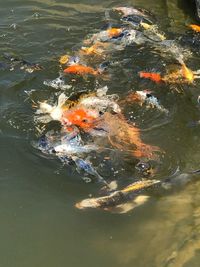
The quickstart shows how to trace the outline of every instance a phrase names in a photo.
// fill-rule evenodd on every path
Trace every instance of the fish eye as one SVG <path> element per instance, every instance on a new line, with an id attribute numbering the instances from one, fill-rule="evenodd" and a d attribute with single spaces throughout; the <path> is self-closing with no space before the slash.
<path id="1" fill-rule="evenodd" d="M 138 171 L 142 172 L 147 171 L 151 168 L 151 164 L 148 162 L 140 162 L 138 163 L 137 163 L 135 167 Z"/>

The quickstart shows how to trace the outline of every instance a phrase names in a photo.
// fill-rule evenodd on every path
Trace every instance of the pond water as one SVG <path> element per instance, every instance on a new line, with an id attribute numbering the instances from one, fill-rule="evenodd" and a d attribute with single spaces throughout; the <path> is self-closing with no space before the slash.
<path id="1" fill-rule="evenodd" d="M 2 61 L 4 52 L 14 54 L 32 62 L 39 62 L 45 70 L 28 73 L 18 69 L 12 71 L 0 68 L 0 145 L 1 151 L 0 160 L 1 164 L 0 175 L 0 267 L 32 267 L 95 266 L 160 267 L 199 266 L 200 254 L 200 212 L 199 203 L 200 181 L 197 180 L 185 187 L 166 194 L 154 193 L 148 202 L 128 213 L 122 215 L 96 210 L 79 211 L 73 205 L 90 194 L 98 195 L 99 186 L 95 183 L 87 184 L 83 182 L 79 173 L 73 167 L 63 166 L 59 160 L 45 156 L 33 147 L 32 143 L 37 137 L 33 118 L 34 112 L 28 93 L 32 93 L 35 101 L 52 98 L 60 92 L 43 84 L 45 80 L 57 78 L 59 73 L 58 59 L 62 55 L 75 49 L 87 35 L 101 30 L 108 22 L 105 18 L 105 10 L 120 5 L 134 5 L 150 10 L 155 16 L 161 31 L 166 33 L 168 39 L 182 38 L 182 45 L 193 51 L 193 55 L 187 62 L 189 67 L 195 70 L 200 69 L 199 49 L 200 39 L 196 38 L 195 43 L 191 41 L 193 35 L 186 25 L 195 22 L 190 5 L 180 1 L 170 0 L 160 0 L 110 1 L 97 1 L 83 0 L 79 1 L 45 0 L 24 1 L 20 0 L 0 0 L 0 48 Z M 178 168 L 183 172 L 199 169 L 199 149 L 200 145 L 199 126 L 189 127 L 190 123 L 200 119 L 200 112 L 196 97 L 200 94 L 198 79 L 194 85 L 178 85 L 179 93 L 168 85 L 159 85 L 147 80 L 140 80 L 137 73 L 141 70 L 159 70 L 169 63 L 167 58 L 163 59 L 157 53 L 151 53 L 151 48 L 145 47 L 140 49 L 130 46 L 122 52 L 114 53 L 113 58 L 120 63 L 110 68 L 111 79 L 99 81 L 100 86 L 108 85 L 109 93 L 117 93 L 120 97 L 132 89 L 136 90 L 149 89 L 154 91 L 161 102 L 169 111 L 169 117 L 152 110 L 138 107 L 133 109 L 134 113 L 132 120 L 144 131 L 142 137 L 146 142 L 160 147 L 165 153 L 157 165 L 156 180 L 172 175 Z M 116 157 L 112 171 L 106 170 L 111 175 L 116 175 L 117 180 L 123 179 L 124 183 L 131 182 L 135 174 L 135 161 L 131 159 L 119 164 L 122 156 Z M 77 91 L 82 89 L 93 90 L 96 85 L 95 81 L 81 79 L 76 81 L 70 90 Z"/>

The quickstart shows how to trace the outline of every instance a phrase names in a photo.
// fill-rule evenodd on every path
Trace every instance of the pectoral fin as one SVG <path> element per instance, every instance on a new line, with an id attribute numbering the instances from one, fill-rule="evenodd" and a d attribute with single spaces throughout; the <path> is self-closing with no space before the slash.
<path id="1" fill-rule="evenodd" d="M 112 212 L 112 213 L 123 214 L 127 213 L 137 207 L 144 204 L 149 198 L 149 196 L 141 195 L 139 196 L 138 196 L 134 199 L 133 200 L 123 204 L 121 204 L 117 206 L 107 209 L 105 210 Z"/>

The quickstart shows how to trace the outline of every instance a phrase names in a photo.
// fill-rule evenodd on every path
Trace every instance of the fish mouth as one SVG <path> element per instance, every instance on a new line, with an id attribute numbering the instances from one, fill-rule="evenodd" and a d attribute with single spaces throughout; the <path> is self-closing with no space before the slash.
<path id="1" fill-rule="evenodd" d="M 81 210 L 87 209 L 90 208 L 98 208 L 99 206 L 99 204 L 95 201 L 96 200 L 92 198 L 90 199 L 85 199 L 75 204 L 75 207 Z"/>

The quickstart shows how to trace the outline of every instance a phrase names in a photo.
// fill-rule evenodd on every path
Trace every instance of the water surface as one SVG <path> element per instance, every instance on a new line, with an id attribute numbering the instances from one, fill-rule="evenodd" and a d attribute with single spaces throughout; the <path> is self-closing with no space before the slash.
<path id="1" fill-rule="evenodd" d="M 74 205 L 77 201 L 87 197 L 90 193 L 97 194 L 99 187 L 95 184 L 85 184 L 75 169 L 64 167 L 55 159 L 46 157 L 32 147 L 32 141 L 36 139 L 36 134 L 33 119 L 34 112 L 26 92 L 33 90 L 35 100 L 51 98 L 59 92 L 42 84 L 44 80 L 58 77 L 59 68 L 58 59 L 63 53 L 68 53 L 78 45 L 87 34 L 96 32 L 104 27 L 107 22 L 104 15 L 105 10 L 116 5 L 122 5 L 122 1 L 64 1 L 36 0 L 30 1 L 16 0 L 0 1 L 0 53 L 13 53 L 32 62 L 38 62 L 45 67 L 44 71 L 30 74 L 19 70 L 0 70 L 0 145 L 1 149 L 0 190 L 0 266 L 6 267 L 65 266 L 125 266 L 148 267 L 161 266 L 199 266 L 200 254 L 200 218 L 199 201 L 200 181 L 192 183 L 187 187 L 169 194 L 154 196 L 144 205 L 125 215 L 119 215 L 98 211 L 80 211 L 75 209 Z M 120 61 L 127 57 L 130 61 L 112 69 L 112 80 L 102 81 L 102 85 L 108 84 L 109 93 L 117 93 L 121 96 L 132 89 L 147 87 L 156 91 L 162 104 L 170 110 L 170 116 L 167 120 L 153 111 L 135 109 L 133 121 L 144 129 L 159 125 L 151 130 L 144 132 L 143 137 L 146 142 L 159 146 L 166 152 L 159 165 L 159 171 L 156 175 L 159 180 L 171 174 L 179 167 L 182 172 L 199 168 L 199 127 L 188 127 L 188 123 L 199 119 L 200 113 L 196 99 L 199 93 L 199 81 L 193 86 L 183 86 L 184 94 L 173 93 L 168 86 L 155 86 L 152 82 L 139 80 L 137 72 L 146 68 L 161 67 L 163 62 L 158 56 L 143 48 L 141 52 L 129 46 L 124 52 L 113 55 Z M 195 21 L 188 5 L 172 0 L 162 0 L 152 1 L 136 0 L 127 3 L 148 9 L 154 14 L 162 31 L 167 33 L 168 38 L 175 38 L 189 35 L 186 24 Z M 134 159 L 126 164 L 126 170 L 117 174 L 130 182 L 134 174 Z M 200 61 L 193 45 L 194 55 L 187 64 L 193 69 L 200 69 Z M 93 89 L 95 84 L 81 80 L 71 90 Z"/>

